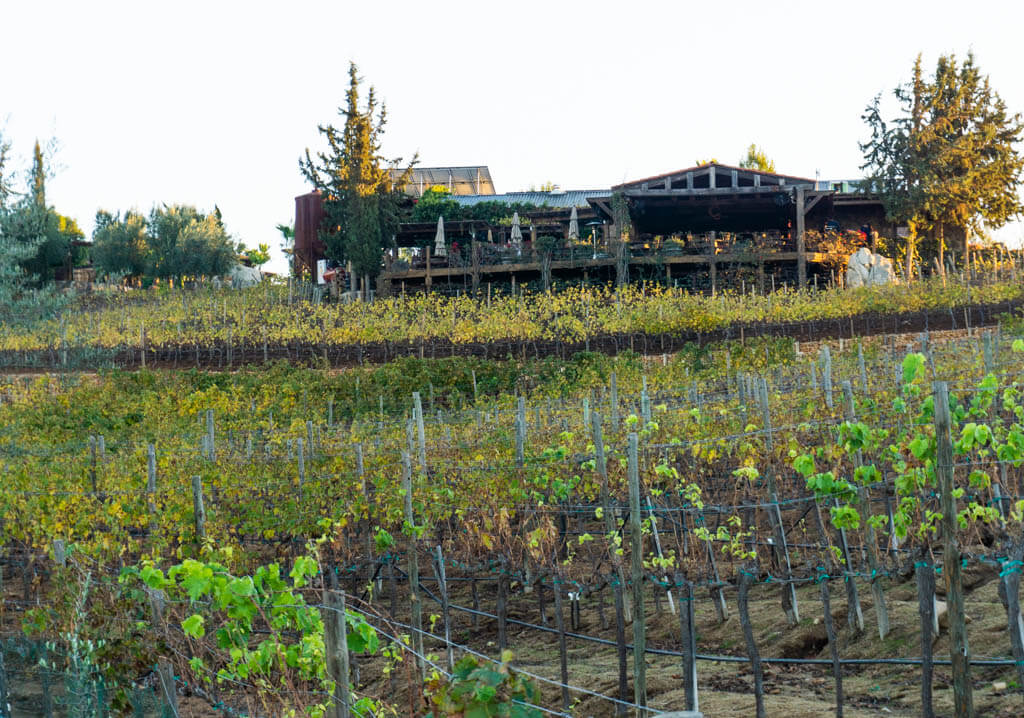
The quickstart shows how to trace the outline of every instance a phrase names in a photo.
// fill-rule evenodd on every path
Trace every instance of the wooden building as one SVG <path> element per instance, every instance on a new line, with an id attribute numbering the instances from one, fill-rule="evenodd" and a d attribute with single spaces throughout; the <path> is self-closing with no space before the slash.
<path id="1" fill-rule="evenodd" d="M 483 283 L 565 282 L 617 280 L 625 270 L 631 279 L 648 279 L 697 291 L 712 291 L 725 286 L 748 286 L 764 291 L 782 285 L 820 285 L 836 278 L 851 246 L 872 245 L 878 231 L 894 237 L 897 229 L 886 222 L 882 201 L 847 182 L 825 182 L 794 176 L 711 163 L 623 183 L 607 190 L 453 194 L 452 199 L 467 207 L 482 202 L 525 203 L 539 207 L 521 216 L 522 243 L 512 244 L 508 218 L 493 224 L 480 220 L 445 221 L 447 257 L 431 256 L 437 223 L 403 223 L 396 236 L 397 247 L 418 248 L 400 261 L 397 252 L 388 254 L 377 285 L 380 292 L 444 286 L 452 291 L 475 291 Z M 299 235 L 312 235 L 319 196 L 297 197 L 296 256 L 310 267 L 323 249 Z M 624 260 L 618 257 L 620 233 L 612 207 L 614 194 L 621 194 L 628 210 L 629 226 L 620 229 L 630 242 Z M 549 254 L 539 255 L 535 240 L 545 236 L 561 238 L 560 245 Z M 575 208 L 578 224 L 577 239 L 569 240 L 570 217 Z M 424 175 L 424 187 L 443 183 Z M 829 240 L 842 235 L 845 244 Z"/>

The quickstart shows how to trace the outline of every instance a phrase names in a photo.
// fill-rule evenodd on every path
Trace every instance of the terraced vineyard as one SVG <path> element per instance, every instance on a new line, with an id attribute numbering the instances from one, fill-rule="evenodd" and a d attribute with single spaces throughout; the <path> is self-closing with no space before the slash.
<path id="1" fill-rule="evenodd" d="M 457 355 L 499 359 L 553 356 L 566 359 L 579 351 L 673 353 L 692 343 L 784 335 L 800 340 L 957 329 L 995 324 L 999 316 L 1024 306 L 1024 293 L 1014 271 L 1003 268 L 1002 280 L 975 284 L 936 280 L 911 285 L 823 291 L 783 290 L 766 295 L 726 293 L 710 297 L 651 286 L 613 291 L 606 288 L 573 289 L 553 294 L 522 294 L 480 297 L 423 294 L 389 298 L 368 304 L 331 304 L 309 301 L 320 298 L 320 290 L 309 286 L 263 286 L 239 291 L 158 289 L 121 294 L 101 294 L 72 307 L 51 322 L 0 327 L 0 366 L 15 368 L 85 369 L 111 366 L 226 369 L 281 359 L 297 363 L 343 366 L 366 362 L 384 362 L 401 357 L 437 358 Z"/>
<path id="2" fill-rule="evenodd" d="M 630 352 L 498 361 L 467 357 L 409 358 L 339 372 L 282 365 L 222 373 L 150 371 L 8 376 L 0 386 L 3 631 L 50 639 L 78 694 L 131 711 L 140 685 L 149 685 L 161 701 L 244 715 L 335 715 L 342 703 L 358 715 L 457 711 L 468 693 L 526 715 L 613 715 L 700 707 L 710 715 L 817 715 L 842 706 L 846 715 L 919 715 L 924 705 L 946 713 L 971 684 L 979 715 L 1018 715 L 1024 651 L 1017 619 L 1024 505 L 1023 348 L 1015 321 L 1007 315 L 998 330 L 815 343 L 813 354 L 788 338 L 746 338 L 646 356 Z M 144 322 L 148 352 L 189 314 L 199 327 L 216 305 L 250 343 L 264 330 L 288 344 L 288 332 L 355 309 L 312 307 L 310 321 L 288 313 L 286 297 L 260 305 L 258 292 L 189 295 L 179 320 L 177 295 L 69 315 L 62 327 L 73 347 L 83 326 L 121 350 Z M 616 331 L 616 310 L 645 333 L 705 320 L 701 332 L 742 314 L 796 319 L 803 296 L 705 299 L 636 294 L 594 300 L 595 332 Z M 433 307 L 422 331 L 457 338 L 435 318 L 453 307 L 468 342 L 481 340 L 490 315 L 482 302 L 412 298 L 389 308 Z M 534 337 L 538 315 L 553 323 L 563 300 L 517 297 L 491 303 L 511 331 Z M 873 298 L 936 308 L 962 289 L 931 287 L 916 298 L 895 290 Z M 361 329 L 337 328 L 332 347 L 369 335 L 383 303 L 365 306 Z M 837 293 L 826 297 L 817 313 L 866 310 L 865 298 Z M 663 325 L 649 324 L 659 308 L 703 305 L 713 319 L 693 321 L 680 309 Z M 1011 286 L 973 287 L 970 302 L 1013 301 Z M 51 335 L 41 346 L 6 344 L 14 352 L 60 352 Z M 216 346 L 218 339 L 195 334 L 186 340 Z M 29 662 L 10 669 L 35 675 Z"/>

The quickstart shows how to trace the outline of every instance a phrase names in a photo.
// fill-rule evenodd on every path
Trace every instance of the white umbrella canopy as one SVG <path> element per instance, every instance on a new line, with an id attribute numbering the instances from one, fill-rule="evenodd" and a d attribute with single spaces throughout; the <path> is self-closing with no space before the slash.
<path id="1" fill-rule="evenodd" d="M 513 216 L 510 238 L 513 245 L 516 249 L 517 253 L 521 253 L 522 243 L 523 238 L 520 226 L 520 220 L 517 210 Z"/>
<path id="2" fill-rule="evenodd" d="M 569 240 L 579 240 L 579 232 L 577 208 L 573 206 L 570 217 L 568 236 Z"/>
<path id="3" fill-rule="evenodd" d="M 434 255 L 440 257 L 447 257 L 447 251 L 445 241 L 445 237 L 443 220 L 443 216 L 439 216 L 438 221 L 436 234 L 435 238 Z"/>

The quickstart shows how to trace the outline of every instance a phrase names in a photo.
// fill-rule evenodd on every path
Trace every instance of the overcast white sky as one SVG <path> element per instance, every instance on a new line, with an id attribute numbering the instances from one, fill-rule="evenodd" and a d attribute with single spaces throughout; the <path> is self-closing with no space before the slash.
<path id="1" fill-rule="evenodd" d="M 1024 2 L 714 2 L 422 2 L 74 2 L 3 0 L 0 51 L 5 71 L 0 91 L 0 121 L 26 168 L 34 139 L 59 138 L 61 171 L 49 186 L 49 201 L 90 231 L 96 209 L 148 209 L 157 202 L 220 205 L 228 230 L 243 242 L 279 244 L 275 224 L 292 221 L 295 196 L 307 190 L 296 164 L 305 146 L 318 147 L 317 123 L 339 122 L 335 111 L 344 99 L 349 59 L 386 102 L 390 114 L 383 145 L 388 156 L 419 156 L 422 166 L 487 164 L 500 193 L 552 180 L 567 189 L 597 188 L 690 165 L 705 157 L 735 164 L 749 142 L 761 144 L 783 173 L 824 178 L 858 177 L 865 129 L 859 115 L 873 96 L 906 79 L 918 51 L 930 67 L 940 52 L 973 52 L 1012 111 L 1024 111 Z M 1003 233 L 1010 240 L 1024 234 L 1019 224 Z"/>

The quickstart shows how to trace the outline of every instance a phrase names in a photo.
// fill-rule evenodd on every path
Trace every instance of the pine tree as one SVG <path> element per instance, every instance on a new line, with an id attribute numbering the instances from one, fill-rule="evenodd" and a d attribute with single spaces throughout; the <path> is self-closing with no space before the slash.
<path id="1" fill-rule="evenodd" d="M 924 144 L 929 150 L 929 173 L 926 185 L 928 213 L 933 218 L 940 261 L 945 247 L 945 229 L 947 225 L 959 229 L 963 235 L 962 256 L 967 256 L 969 234 L 983 234 L 986 228 L 1001 226 L 1024 209 L 1017 191 L 1024 163 L 1014 146 L 1020 139 L 1023 128 L 1020 115 L 1010 115 L 1003 100 L 992 90 L 988 78 L 982 75 L 974 60 L 973 54 L 969 54 L 959 66 L 954 55 L 939 57 L 934 80 L 927 96 L 930 121 L 924 132 Z"/>
<path id="2" fill-rule="evenodd" d="M 374 88 L 370 86 L 365 107 L 360 107 L 359 80 L 356 64 L 350 63 L 346 108 L 339 108 L 339 114 L 346 119 L 341 131 L 331 125 L 321 125 L 317 128 L 327 141 L 328 149 L 312 156 L 308 148 L 299 166 L 306 178 L 323 193 L 325 217 L 320 234 L 329 258 L 343 262 L 350 262 L 357 275 L 375 276 L 379 273 L 384 249 L 390 246 L 400 218 L 400 194 L 394 189 L 407 183 L 415 158 L 403 175 L 393 184 L 390 169 L 401 163 L 400 158 L 387 163 L 381 155 L 381 139 L 386 121 L 386 108 L 378 103 Z"/>
<path id="3" fill-rule="evenodd" d="M 871 129 L 871 138 L 860 146 L 865 155 L 866 189 L 881 194 L 889 219 L 909 226 L 906 259 L 909 277 L 921 235 L 927 233 L 934 239 L 928 248 L 944 267 L 946 227 L 955 227 L 963 233 L 962 257 L 967 253 L 967 235 L 1001 226 L 1024 209 L 1017 192 L 1024 166 L 1024 160 L 1015 148 L 1024 130 L 1020 115 L 1009 113 L 1005 104 L 981 73 L 970 54 L 961 65 L 952 54 L 938 58 L 934 78 L 925 79 L 920 56 L 915 60 L 911 81 L 893 90 L 902 113 L 889 123 L 882 118 L 877 95 L 863 117 Z"/>
<path id="4" fill-rule="evenodd" d="M 775 164 L 773 160 L 769 159 L 764 151 L 755 144 L 752 143 L 747 149 L 745 157 L 739 161 L 739 168 L 775 173 Z"/>

